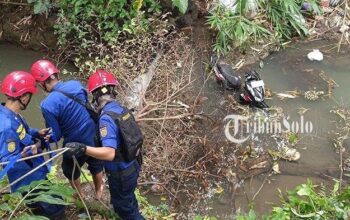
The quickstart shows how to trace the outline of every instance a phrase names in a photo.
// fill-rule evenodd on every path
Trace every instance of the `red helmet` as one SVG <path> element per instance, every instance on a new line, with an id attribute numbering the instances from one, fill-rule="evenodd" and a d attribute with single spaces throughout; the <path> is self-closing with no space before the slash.
<path id="1" fill-rule="evenodd" d="M 115 86 L 119 85 L 118 81 L 117 80 L 113 74 L 108 72 L 107 71 L 102 69 L 98 69 L 89 77 L 88 84 L 88 91 L 91 92 L 103 86 L 109 85 L 113 85 Z"/>
<path id="2" fill-rule="evenodd" d="M 53 63 L 47 60 L 38 60 L 32 65 L 31 69 L 31 73 L 35 79 L 35 80 L 39 82 L 43 82 L 48 79 L 51 75 L 59 73 L 59 71 Z"/>
<path id="3" fill-rule="evenodd" d="M 35 94 L 37 91 L 35 79 L 34 80 L 33 76 L 26 72 L 22 71 L 14 71 L 7 75 L 4 79 L 2 83 L 1 90 L 2 93 L 10 97 L 16 98 L 21 96 L 27 93 Z"/>

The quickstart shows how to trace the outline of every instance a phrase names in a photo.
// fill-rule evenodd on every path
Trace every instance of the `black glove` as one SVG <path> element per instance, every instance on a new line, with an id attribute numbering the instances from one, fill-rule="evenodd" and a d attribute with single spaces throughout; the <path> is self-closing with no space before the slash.
<path id="1" fill-rule="evenodd" d="M 68 149 L 65 153 L 66 155 L 64 156 L 71 157 L 75 156 L 78 157 L 84 155 L 86 151 L 87 146 L 84 144 L 77 142 L 70 142 L 65 145 L 66 149 L 67 147 Z"/>

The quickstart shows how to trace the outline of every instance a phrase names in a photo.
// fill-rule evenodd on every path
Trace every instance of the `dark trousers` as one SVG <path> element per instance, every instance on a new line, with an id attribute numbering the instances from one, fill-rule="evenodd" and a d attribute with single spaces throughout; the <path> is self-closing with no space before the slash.
<path id="1" fill-rule="evenodd" d="M 44 216 L 50 219 L 51 220 L 61 220 L 65 219 L 65 206 L 61 205 L 51 204 L 43 202 L 37 202 L 35 203 L 28 206 L 28 207 L 32 209 L 32 211 L 34 214 Z"/>
<path id="2" fill-rule="evenodd" d="M 111 172 L 107 172 L 110 193 L 111 195 L 111 202 L 113 206 L 115 212 L 124 220 L 142 220 L 145 218 L 139 213 L 138 203 L 134 193 L 135 189 L 136 189 L 138 176 L 139 176 L 140 166 L 136 160 L 131 166 L 126 169 L 121 171 Z"/>
<path id="3" fill-rule="evenodd" d="M 61 220 L 65 219 L 65 208 L 67 208 L 63 205 L 51 204 L 44 202 L 39 201 L 41 202 L 37 202 L 30 204 L 27 205 L 35 215 L 39 215 L 44 216 L 50 219 L 51 220 Z M 41 193 L 46 193 L 44 192 L 48 190 L 35 190 L 32 192 L 36 194 Z M 28 195 L 27 199 L 33 199 L 37 196 L 33 195 Z M 27 192 L 25 192 L 21 194 L 23 195 L 21 196 L 25 196 Z M 52 196 L 57 198 L 60 196 L 54 195 Z"/>

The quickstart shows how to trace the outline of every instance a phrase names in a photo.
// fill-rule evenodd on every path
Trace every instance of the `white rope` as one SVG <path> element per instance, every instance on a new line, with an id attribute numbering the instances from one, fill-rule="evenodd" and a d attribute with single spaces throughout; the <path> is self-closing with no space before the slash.
<path id="1" fill-rule="evenodd" d="M 81 174 L 82 176 L 83 174 L 83 176 L 93 191 L 95 189 L 94 185 L 91 183 L 85 174 L 82 170 L 82 169 L 77 160 L 75 156 L 73 158 L 74 163 L 74 167 L 77 166 Z M 96 199 L 108 210 L 109 210 L 109 207 L 100 199 Z M 104 184 L 103 181 L 102 184 Z M 103 172 L 102 170 L 101 172 Z"/>
<path id="2" fill-rule="evenodd" d="M 77 188 L 77 187 L 74 182 L 74 176 L 76 168 L 76 166 L 78 167 L 82 175 L 82 170 L 81 172 L 79 164 L 75 156 L 72 156 L 72 158 L 74 162 L 73 168 L 72 175 L 71 179 L 73 187 L 74 187 L 77 192 L 78 195 L 87 213 L 89 220 L 92 220 L 90 214 L 90 213 L 86 204 L 81 194 L 80 195 L 80 191 Z"/>
<path id="3" fill-rule="evenodd" d="M 16 160 L 16 162 L 24 161 L 27 160 L 42 156 L 57 152 L 59 152 L 63 150 L 65 150 L 65 148 L 60 148 L 56 150 L 53 150 L 45 152 L 31 156 L 23 158 Z M 9 161 L 5 162 L 0 163 L 0 165 L 5 165 L 9 163 Z"/>
<path id="4" fill-rule="evenodd" d="M 10 184 L 5 187 L 4 187 L 0 189 L 0 193 L 9 188 L 20 181 L 33 173 L 42 167 L 49 163 L 53 160 L 60 156 L 68 150 L 69 150 L 68 148 L 64 148 L 64 150 L 63 150 L 53 157 L 49 159 L 29 172 L 17 179 Z"/>

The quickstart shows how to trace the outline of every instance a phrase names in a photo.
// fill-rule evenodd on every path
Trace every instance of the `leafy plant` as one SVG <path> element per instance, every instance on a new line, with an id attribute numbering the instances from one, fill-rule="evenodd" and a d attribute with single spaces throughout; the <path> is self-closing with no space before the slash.
<path id="1" fill-rule="evenodd" d="M 299 36 L 306 36 L 308 33 L 308 31 L 305 20 L 302 14 L 301 15 L 300 7 L 295 0 L 263 0 L 261 6 L 261 7 L 265 8 L 267 17 L 271 23 L 276 33 L 278 33 L 279 37 L 290 39 L 295 31 Z"/>
<path id="2" fill-rule="evenodd" d="M 247 8 L 246 4 L 243 4 L 243 1 L 239 1 L 237 8 L 236 13 L 232 12 L 223 6 L 219 5 L 215 8 L 209 17 L 207 22 L 211 28 L 218 31 L 215 44 L 214 45 L 214 50 L 219 53 L 225 53 L 229 51 L 232 47 L 238 47 L 243 48 L 250 42 L 254 42 L 261 38 L 266 37 L 271 34 L 267 29 L 263 27 L 259 21 L 249 20 L 245 15 Z M 232 45 L 233 41 L 235 43 Z"/>
<path id="3" fill-rule="evenodd" d="M 34 5 L 34 14 L 41 14 L 48 13 L 49 10 L 54 7 L 54 4 L 49 0 L 27 0 L 28 3 Z"/>
<path id="4" fill-rule="evenodd" d="M 308 29 L 304 15 L 301 11 L 302 4 L 307 3 L 310 9 L 309 8 L 308 14 L 317 14 L 321 13 L 317 0 L 262 0 L 258 1 L 246 0 L 236 0 L 234 6 L 230 7 L 219 4 L 212 9 L 207 19 L 207 22 L 213 30 L 217 31 L 216 41 L 214 45 L 214 50 L 219 53 L 225 54 L 231 49 L 237 47 L 243 49 L 250 43 L 256 43 L 261 38 L 269 38 L 280 41 L 287 40 L 296 35 L 301 36 L 306 36 L 308 33 Z"/>
<path id="5" fill-rule="evenodd" d="M 188 0 L 172 0 L 173 5 L 183 14 L 185 14 L 188 8 Z"/>
<path id="6" fill-rule="evenodd" d="M 21 187 L 17 192 L 3 195 L 0 200 L 0 218 L 2 219 L 9 215 L 16 215 L 17 211 L 25 209 L 25 205 L 29 205 L 38 202 L 45 202 L 50 204 L 69 205 L 73 200 L 73 196 L 74 190 L 64 184 L 53 184 L 47 180 L 42 180 L 40 181 L 34 181 L 29 185 Z M 48 219 L 46 218 L 33 216 L 28 214 L 29 209 L 27 212 L 18 212 L 22 214 L 19 219 Z"/>
<path id="7" fill-rule="evenodd" d="M 294 190 L 288 192 L 287 199 L 282 201 L 283 202 L 282 207 L 274 207 L 271 214 L 263 216 L 263 219 L 269 220 L 276 219 L 350 219 L 350 187 L 345 188 L 343 191 L 340 191 L 339 182 L 336 182 L 332 191 L 327 193 L 325 187 L 313 185 L 311 181 L 309 181 L 305 184 L 301 184 Z M 238 220 L 256 219 L 255 213 L 252 209 L 248 214 L 236 216 Z"/>
<path id="8" fill-rule="evenodd" d="M 160 7 L 155 0 L 136 0 L 133 4 L 129 4 L 126 0 L 93 1 L 87 0 L 60 0 L 59 5 L 60 9 L 58 22 L 55 26 L 55 32 L 58 36 L 58 43 L 65 46 L 68 42 L 73 43 L 81 47 L 86 48 L 91 44 L 95 42 L 104 42 L 112 44 L 116 42 L 120 34 L 129 34 L 133 35 L 145 31 L 149 28 L 149 24 L 148 15 L 158 12 Z M 145 12 L 141 11 L 142 6 L 147 9 Z"/>
<path id="9" fill-rule="evenodd" d="M 217 220 L 217 218 L 216 217 L 204 216 L 196 215 L 198 216 L 195 216 L 194 220 Z"/>
<path id="10" fill-rule="evenodd" d="M 162 204 L 158 206 L 159 207 L 153 205 L 148 202 L 147 198 L 141 195 L 139 190 L 137 189 L 135 192 L 135 194 L 143 214 L 146 219 L 173 219 L 170 217 L 174 217 L 174 214 L 172 214 L 169 212 L 169 208 L 166 204 Z"/>
<path id="11" fill-rule="evenodd" d="M 289 143 L 293 146 L 298 142 L 298 137 L 296 133 L 290 132 L 288 135 L 288 139 Z"/>

